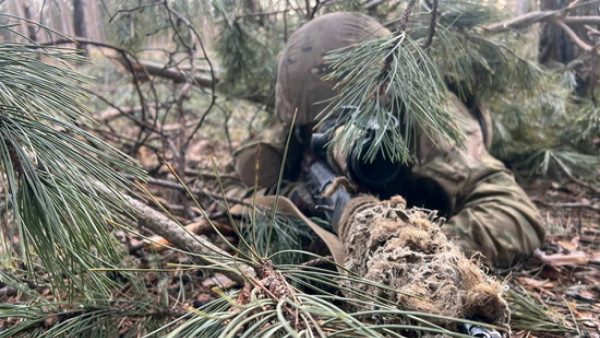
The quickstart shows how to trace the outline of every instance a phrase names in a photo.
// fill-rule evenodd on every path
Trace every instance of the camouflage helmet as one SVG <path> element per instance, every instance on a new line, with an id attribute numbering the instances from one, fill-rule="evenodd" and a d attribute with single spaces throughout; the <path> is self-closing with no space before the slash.
<path id="1" fill-rule="evenodd" d="M 385 36 L 391 33 L 374 19 L 368 16 L 358 13 L 337 12 L 324 15 L 308 22 L 290 36 L 289 40 L 278 61 L 276 91 L 276 104 L 275 111 L 278 118 L 285 123 L 290 123 L 296 107 L 298 110 L 296 125 L 305 125 L 313 123 L 315 118 L 327 105 L 329 100 L 334 97 L 336 93 L 333 89 L 335 83 L 320 80 L 329 70 L 323 59 L 327 52 L 366 40 Z"/>

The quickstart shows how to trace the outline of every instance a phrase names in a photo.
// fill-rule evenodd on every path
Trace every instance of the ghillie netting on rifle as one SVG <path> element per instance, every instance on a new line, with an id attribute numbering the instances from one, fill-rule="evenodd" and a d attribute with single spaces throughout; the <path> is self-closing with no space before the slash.
<path id="1" fill-rule="evenodd" d="M 390 289 L 377 288 L 357 280 L 343 280 L 347 287 L 353 289 L 363 289 L 364 293 L 392 300 L 405 310 L 422 312 L 456 318 L 477 318 L 488 323 L 503 326 L 508 324 L 510 314 L 507 304 L 502 296 L 503 286 L 483 271 L 481 265 L 475 260 L 466 258 L 457 244 L 448 239 L 441 231 L 442 219 L 438 218 L 435 212 L 414 208 L 406 209 L 406 203 L 402 197 L 397 196 L 387 201 L 381 201 L 370 196 L 362 196 L 351 201 L 340 221 L 340 237 L 347 249 L 345 264 L 346 268 L 369 280 L 390 286 Z M 441 319 L 433 322 L 450 330 L 456 330 L 456 322 Z M 375 316 L 369 319 L 385 324 L 388 318 Z"/>

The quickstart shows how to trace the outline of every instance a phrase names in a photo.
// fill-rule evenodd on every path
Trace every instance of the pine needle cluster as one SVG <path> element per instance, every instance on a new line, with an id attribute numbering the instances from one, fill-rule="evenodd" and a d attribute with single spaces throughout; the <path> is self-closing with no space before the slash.
<path id="1" fill-rule="evenodd" d="M 94 266 L 118 263 L 123 254 L 111 233 L 106 220 L 126 215 L 125 200 L 120 198 L 120 191 L 128 189 L 129 183 L 118 172 L 127 172 L 141 179 L 145 176 L 135 162 L 119 151 L 81 128 L 93 123 L 88 116 L 84 103 L 87 98 L 79 87 L 86 77 L 67 67 L 68 62 L 82 62 L 75 50 L 39 46 L 34 44 L 3 43 L 0 47 L 0 150 L 1 186 L 4 204 L 10 212 L 4 212 L 1 232 L 4 238 L 2 252 L 9 257 L 2 260 L 7 264 L 25 268 L 31 277 L 35 279 L 37 268 L 57 288 L 94 297 L 108 292 L 108 285 L 112 283 L 105 275 L 89 272 Z"/>

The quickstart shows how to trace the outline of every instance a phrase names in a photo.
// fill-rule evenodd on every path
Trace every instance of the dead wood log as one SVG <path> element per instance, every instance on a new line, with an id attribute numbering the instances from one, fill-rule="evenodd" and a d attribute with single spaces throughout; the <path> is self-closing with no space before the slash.
<path id="1" fill-rule="evenodd" d="M 206 219 L 201 219 L 201 220 L 191 223 L 185 226 L 186 231 L 193 234 L 198 235 L 205 235 L 216 230 L 224 234 L 230 234 L 234 231 L 228 226 L 215 221 L 209 221 Z M 161 252 L 165 250 L 170 246 L 174 246 L 166 238 L 156 235 L 150 238 L 151 241 L 147 243 L 146 250 L 150 250 L 158 252 Z"/>
<path id="2" fill-rule="evenodd" d="M 130 212 L 138 220 L 139 224 L 146 227 L 156 234 L 164 238 L 178 248 L 196 254 L 192 258 L 200 261 L 204 263 L 212 264 L 225 275 L 240 285 L 244 285 L 245 279 L 254 276 L 255 272 L 250 266 L 237 262 L 232 255 L 217 247 L 209 241 L 207 237 L 203 235 L 195 235 L 187 231 L 180 225 L 170 219 L 161 213 L 155 210 L 138 200 L 129 196 L 124 195 L 128 202 L 131 209 Z M 230 269 L 220 269 L 228 265 Z"/>
<path id="3" fill-rule="evenodd" d="M 189 81 L 190 79 L 193 84 L 203 87 L 211 87 L 218 82 L 218 79 L 199 73 L 189 74 L 190 69 L 169 67 L 161 63 L 145 60 L 128 60 L 122 56 L 115 59 L 119 64 L 130 72 L 135 73 L 143 77 L 149 75 L 163 78 L 174 81 L 176 83 L 184 83 Z"/>

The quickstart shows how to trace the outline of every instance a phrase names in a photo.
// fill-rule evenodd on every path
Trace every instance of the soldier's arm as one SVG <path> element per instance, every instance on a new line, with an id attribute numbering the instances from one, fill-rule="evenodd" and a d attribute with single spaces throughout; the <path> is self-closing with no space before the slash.
<path id="1" fill-rule="evenodd" d="M 440 142 L 434 142 L 421 135 L 420 146 L 420 162 L 413 169 L 413 174 L 426 180 L 435 182 L 440 200 L 445 200 L 445 211 L 449 219 L 444 229 L 448 235 L 457 237 L 463 248 L 468 252 L 479 251 L 485 256 L 488 265 L 498 267 L 509 267 L 519 260 L 528 257 L 541 245 L 544 235 L 542 221 L 538 211 L 515 180 L 513 174 L 499 161 L 491 156 L 486 149 L 481 127 L 458 98 L 452 95 L 447 108 L 457 117 L 457 122 L 466 135 L 465 147 L 458 147 L 454 145 L 439 146 Z"/>
<path id="2" fill-rule="evenodd" d="M 484 255 L 488 265 L 499 267 L 508 267 L 520 260 L 528 257 L 541 245 L 544 235 L 544 231 L 541 218 L 538 211 L 515 181 L 513 175 L 505 169 L 494 166 L 490 167 L 483 164 L 482 168 L 471 171 L 471 176 L 466 185 L 463 194 L 458 194 L 456 202 L 455 212 L 449 219 L 445 227 L 445 232 L 450 235 L 458 237 L 460 245 L 468 252 L 479 251 Z"/>
<path id="3" fill-rule="evenodd" d="M 436 182 L 437 190 L 447 201 L 447 213 L 449 218 L 444 227 L 446 234 L 456 237 L 467 253 L 478 251 L 483 254 L 488 265 L 498 267 L 509 267 L 521 259 L 529 257 L 542 243 L 544 235 L 542 221 L 538 211 L 515 180 L 513 175 L 504 166 L 501 162 L 495 159 L 481 148 L 475 153 L 455 148 L 445 153 L 440 153 L 425 164 L 414 169 L 414 174 L 424 179 Z"/>

